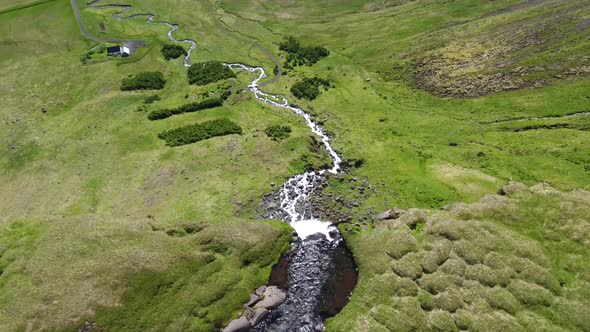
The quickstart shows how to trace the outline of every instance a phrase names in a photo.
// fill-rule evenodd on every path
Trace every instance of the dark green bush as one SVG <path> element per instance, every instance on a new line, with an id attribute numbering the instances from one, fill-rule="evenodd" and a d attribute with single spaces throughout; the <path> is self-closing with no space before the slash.
<path id="1" fill-rule="evenodd" d="M 158 90 L 164 88 L 166 81 L 163 77 L 163 73 L 155 71 L 157 72 L 145 72 L 134 75 L 131 76 L 122 80 L 121 91 L 137 90 Z"/>
<path id="2" fill-rule="evenodd" d="M 238 125 L 230 120 L 226 119 L 216 119 L 182 127 L 163 132 L 158 135 L 159 138 L 166 141 L 166 145 L 171 146 L 177 146 L 194 143 L 203 140 L 218 136 L 222 136 L 232 134 L 242 134 L 242 128 Z"/>
<path id="3" fill-rule="evenodd" d="M 195 102 L 183 105 L 176 108 L 167 109 L 163 109 L 152 111 L 148 116 L 148 120 L 155 120 L 167 118 L 174 115 L 179 114 L 186 113 L 195 112 L 200 110 L 213 108 L 221 106 L 223 102 L 221 98 L 209 98 L 199 102 Z"/>
<path id="4" fill-rule="evenodd" d="M 292 37 L 287 37 L 284 41 L 279 44 L 279 49 L 288 53 L 287 58 L 285 65 L 285 68 L 289 68 L 300 65 L 306 65 L 310 66 L 314 64 L 323 58 L 328 56 L 329 52 L 326 48 L 319 46 L 305 47 L 301 47 L 299 41 Z"/>
<path id="5" fill-rule="evenodd" d="M 148 96 L 144 99 L 144 103 L 146 104 L 150 104 L 156 101 L 157 101 L 161 100 L 159 96 L 157 95 L 150 95 L 152 96 Z"/>
<path id="6" fill-rule="evenodd" d="M 225 66 L 221 62 L 215 61 L 208 61 L 210 62 L 198 63 L 194 64 L 189 67 L 188 74 L 189 84 L 204 85 L 225 79 L 236 77 L 235 73 L 231 71 L 232 70 Z"/>
<path id="7" fill-rule="evenodd" d="M 289 137 L 291 132 L 291 128 L 288 126 L 273 125 L 266 128 L 265 131 L 266 135 L 272 139 L 273 140 L 277 141 L 288 138 Z"/>
<path id="8" fill-rule="evenodd" d="M 317 77 L 312 78 L 306 78 L 293 84 L 290 90 L 293 95 L 299 99 L 303 99 L 314 100 L 319 96 L 320 92 L 320 87 L 322 87 L 326 90 L 331 87 L 330 82 L 324 79 Z"/>
<path id="9" fill-rule="evenodd" d="M 297 41 L 294 37 L 290 36 L 286 37 L 284 41 L 280 43 L 279 44 L 279 50 L 288 52 L 289 53 L 298 53 L 301 48 L 299 41 Z"/>
<path id="10" fill-rule="evenodd" d="M 186 50 L 181 46 L 177 44 L 165 44 L 162 49 L 161 51 L 166 60 L 175 59 L 183 55 L 187 54 Z"/>

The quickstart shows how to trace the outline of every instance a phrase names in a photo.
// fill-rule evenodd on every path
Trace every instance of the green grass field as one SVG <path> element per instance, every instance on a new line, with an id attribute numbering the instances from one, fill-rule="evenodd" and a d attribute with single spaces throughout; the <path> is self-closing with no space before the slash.
<path id="1" fill-rule="evenodd" d="M 142 39 L 148 44 L 126 59 L 93 54 L 85 65 L 80 59 L 98 44 L 81 36 L 68 1 L 57 0 L 28 6 L 29 2 L 0 2 L 0 93 L 3 97 L 0 122 L 0 331 L 76 330 L 86 319 L 110 330 L 178 330 L 213 331 L 234 318 L 251 291 L 267 281 L 270 267 L 290 241 L 290 228 L 274 222 L 252 221 L 263 194 L 305 168 L 302 156 L 320 164 L 325 156 L 312 150 L 310 132 L 301 119 L 290 112 L 259 103 L 247 92 L 238 93 L 221 107 L 149 122 L 149 111 L 183 105 L 230 87 L 226 80 L 204 86 L 189 85 L 182 58 L 166 61 L 160 53 L 168 27 L 146 24 L 143 18 L 120 21 L 110 17 L 117 10 L 88 8 L 78 1 L 87 30 L 100 37 Z M 366 319 L 378 330 L 396 330 L 405 315 L 417 314 L 419 324 L 449 323 L 449 314 L 416 308 L 417 298 L 391 297 L 391 288 L 399 284 L 392 271 L 394 259 L 373 247 L 383 238 L 396 239 L 391 229 L 375 238 L 384 225 L 359 222 L 359 218 L 392 207 L 439 208 L 454 202 L 477 202 L 511 179 L 530 185 L 546 181 L 559 190 L 590 189 L 590 73 L 589 5 L 581 1 L 548 1 L 524 5 L 519 1 L 431 0 L 259 1 L 220 1 L 215 13 L 227 29 L 280 55 L 278 44 L 287 36 L 296 36 L 304 46 L 326 46 L 332 54 L 314 65 L 292 68 L 276 83 L 263 87 L 267 92 L 282 94 L 312 114 L 331 134 L 335 148 L 347 161 L 363 160 L 363 165 L 331 180 L 326 192 L 358 204 L 351 211 L 354 232 L 346 235 L 360 268 L 360 284 L 347 309 L 327 324 L 330 331 L 357 330 Z M 488 307 L 495 299 L 479 304 L 489 319 L 503 318 L 524 327 L 541 322 L 548 328 L 588 329 L 577 288 L 587 284 L 588 262 L 579 253 L 589 248 L 584 234 L 588 221 L 575 195 L 588 195 L 583 191 L 544 198 L 531 194 L 518 199 L 513 215 L 476 214 L 469 226 L 528 244 L 541 251 L 545 260 L 532 267 L 565 284 L 563 293 L 547 296 L 557 307 L 510 302 L 507 310 Z M 180 24 L 176 39 L 192 38 L 199 44 L 191 59 L 193 63 L 213 60 L 263 66 L 271 74 L 275 65 L 266 54 L 219 31 L 210 17 L 207 1 L 128 1 L 134 9 L 126 14 L 157 12 L 155 19 Z M 226 117 L 244 129 L 243 135 L 227 135 L 172 149 L 156 137 L 162 131 Z M 162 71 L 167 82 L 163 91 L 121 92 L 121 79 L 145 71 Z M 335 84 L 313 101 L 299 101 L 288 92 L 295 81 L 317 75 Z M 414 250 L 417 255 L 439 239 L 427 237 L 437 224 L 430 216 L 423 230 L 409 232 L 422 242 Z M 292 130 L 287 139 L 273 142 L 263 131 L 274 125 L 288 125 Z M 337 178 L 365 180 L 375 190 L 360 192 L 357 185 Z M 562 228 L 550 226 L 546 235 L 537 220 L 548 217 Z M 389 268 L 385 273 L 370 265 L 373 255 Z M 251 75 L 236 71 L 238 86 L 251 81 Z M 145 97 L 158 94 L 161 100 L 144 105 Z M 464 319 L 475 324 L 471 308 Z M 476 247 L 471 237 L 460 245 Z M 454 221 L 467 219 L 449 211 Z M 560 213 L 571 219 L 552 218 Z M 408 261 L 407 271 L 417 269 Z M 384 288 L 389 298 L 379 297 Z"/>

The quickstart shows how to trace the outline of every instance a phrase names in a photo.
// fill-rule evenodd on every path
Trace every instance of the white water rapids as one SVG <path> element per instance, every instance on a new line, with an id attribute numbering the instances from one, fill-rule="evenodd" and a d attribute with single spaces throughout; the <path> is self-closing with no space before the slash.
<path id="1" fill-rule="evenodd" d="M 287 180 L 280 190 L 281 200 L 281 209 L 288 215 L 288 219 L 283 221 L 289 222 L 301 238 L 317 233 L 321 233 L 330 239 L 330 232 L 337 231 L 335 226 L 328 222 L 321 221 L 316 219 L 311 216 L 305 216 L 304 211 L 299 211 L 300 205 L 304 203 L 326 170 L 321 170 L 317 172 L 312 171 L 294 176 Z M 289 105 L 288 100 L 283 96 L 272 95 L 259 90 L 258 85 L 259 81 L 267 75 L 262 67 L 249 67 L 245 65 L 234 63 L 235 64 L 223 63 L 230 68 L 245 70 L 254 73 L 258 73 L 258 76 L 248 85 L 248 89 L 253 92 L 255 98 L 263 102 L 277 107 L 291 110 L 296 114 L 304 118 L 305 122 L 312 132 L 321 138 L 321 140 L 329 154 L 333 164 L 332 168 L 326 171 L 335 174 L 339 172 L 342 159 L 335 151 L 330 143 L 330 139 L 324 129 L 322 128 L 312 120 L 310 115 L 299 108 Z"/>

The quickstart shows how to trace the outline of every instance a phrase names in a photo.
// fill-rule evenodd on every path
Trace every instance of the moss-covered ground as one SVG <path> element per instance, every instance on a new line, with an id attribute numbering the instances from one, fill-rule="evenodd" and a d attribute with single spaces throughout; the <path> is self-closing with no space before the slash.
<path id="1" fill-rule="evenodd" d="M 588 219 L 590 212 L 590 192 L 580 190 L 564 193 L 545 185 L 538 185 L 507 196 L 487 195 L 475 204 L 455 203 L 440 211 L 411 209 L 403 213 L 399 219 L 379 222 L 373 228 L 357 234 L 347 226 L 341 226 L 357 261 L 360 279 L 351 301 L 341 314 L 328 322 L 328 330 L 341 331 L 455 331 L 459 330 L 482 331 L 584 331 L 590 329 L 588 288 L 590 281 L 590 261 L 588 257 L 590 238 Z"/>

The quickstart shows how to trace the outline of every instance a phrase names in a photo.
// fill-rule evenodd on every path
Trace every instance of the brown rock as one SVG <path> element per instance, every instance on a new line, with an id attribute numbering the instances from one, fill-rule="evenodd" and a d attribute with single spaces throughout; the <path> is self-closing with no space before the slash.
<path id="1" fill-rule="evenodd" d="M 510 181 L 509 183 L 503 186 L 498 190 L 497 194 L 500 195 L 509 195 L 515 193 L 523 192 L 527 190 L 528 190 L 528 186 L 525 185 L 525 184 L 513 181 Z"/>
<path id="2" fill-rule="evenodd" d="M 384 220 L 395 219 L 399 218 L 401 211 L 396 209 L 390 209 L 388 210 L 383 212 L 377 215 L 377 219 Z"/>

